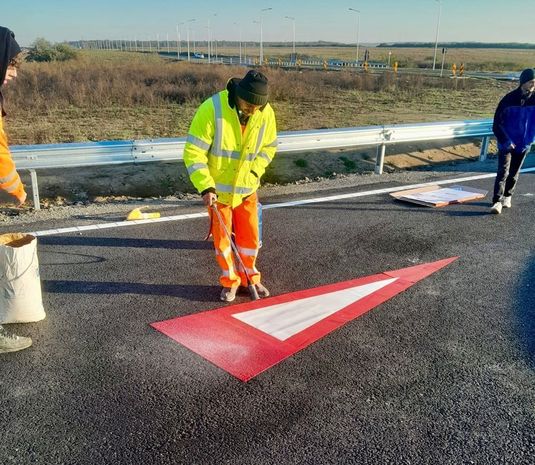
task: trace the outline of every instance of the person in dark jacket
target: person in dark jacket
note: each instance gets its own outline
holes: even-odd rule
[[[26,197],[26,193],[11,157],[7,142],[7,138],[3,129],[2,119],[5,114],[3,102],[2,87],[17,77],[17,70],[20,60],[21,50],[15,39],[13,32],[4,27],[0,27],[0,189],[8,194],[15,200],[18,205],[22,205],[25,201]],[[0,353],[8,352],[12,352],[24,349],[32,345],[31,338],[18,336],[7,331],[0,324]]]
[[[493,130],[498,142],[498,168],[494,188],[491,212],[499,215],[503,208],[510,208],[512,195],[519,176],[520,170],[535,138],[535,69],[528,68],[521,72],[518,88],[503,97],[496,110],[493,125]]]

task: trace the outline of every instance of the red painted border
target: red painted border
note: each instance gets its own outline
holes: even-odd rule
[[[203,312],[151,324],[155,328],[243,381],[248,380],[328,334],[348,322],[358,317],[405,290],[426,277],[453,262],[458,256],[447,259],[319,287]],[[234,314],[324,294],[392,278],[397,277],[396,281],[344,308],[284,341],[275,338],[233,317]]]

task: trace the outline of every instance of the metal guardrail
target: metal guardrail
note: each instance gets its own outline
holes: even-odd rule
[[[304,152],[317,150],[371,146],[377,146],[375,173],[381,174],[383,169],[386,146],[401,143],[476,137],[483,138],[479,160],[485,160],[489,139],[492,135],[492,119],[481,120],[457,121],[333,129],[312,130],[278,133],[278,153]],[[36,170],[43,169],[86,167],[104,165],[172,161],[182,160],[186,138],[173,138],[173,139],[110,141],[87,143],[74,143],[42,145],[13,146],[11,150],[18,169],[29,170],[31,174],[33,197],[35,208],[39,210],[39,196]]]

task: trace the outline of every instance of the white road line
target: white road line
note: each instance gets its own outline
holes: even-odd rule
[[[443,185],[490,178],[494,178],[497,175],[494,173],[485,174],[423,183],[379,189],[368,191],[314,198],[264,205],[262,208],[267,209],[297,206],[314,203],[319,203],[351,198],[355,198],[375,195],[428,186],[431,185]],[[43,236],[87,231],[101,229],[107,229],[119,227],[162,222],[178,221],[190,219],[208,217],[207,212],[201,213],[187,214],[162,217],[155,219],[147,219],[97,224],[30,232],[33,236]],[[523,173],[530,172],[534,172],[535,168],[527,168],[520,171]]]

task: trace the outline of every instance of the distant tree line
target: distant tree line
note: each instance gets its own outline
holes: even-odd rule
[[[535,49],[535,44],[525,43],[493,43],[471,42],[452,42],[444,43],[438,43],[439,47],[451,48],[486,49],[494,48],[499,49]],[[431,48],[435,46],[435,43],[429,42],[403,42],[399,43],[381,43],[376,47],[389,48]]]

